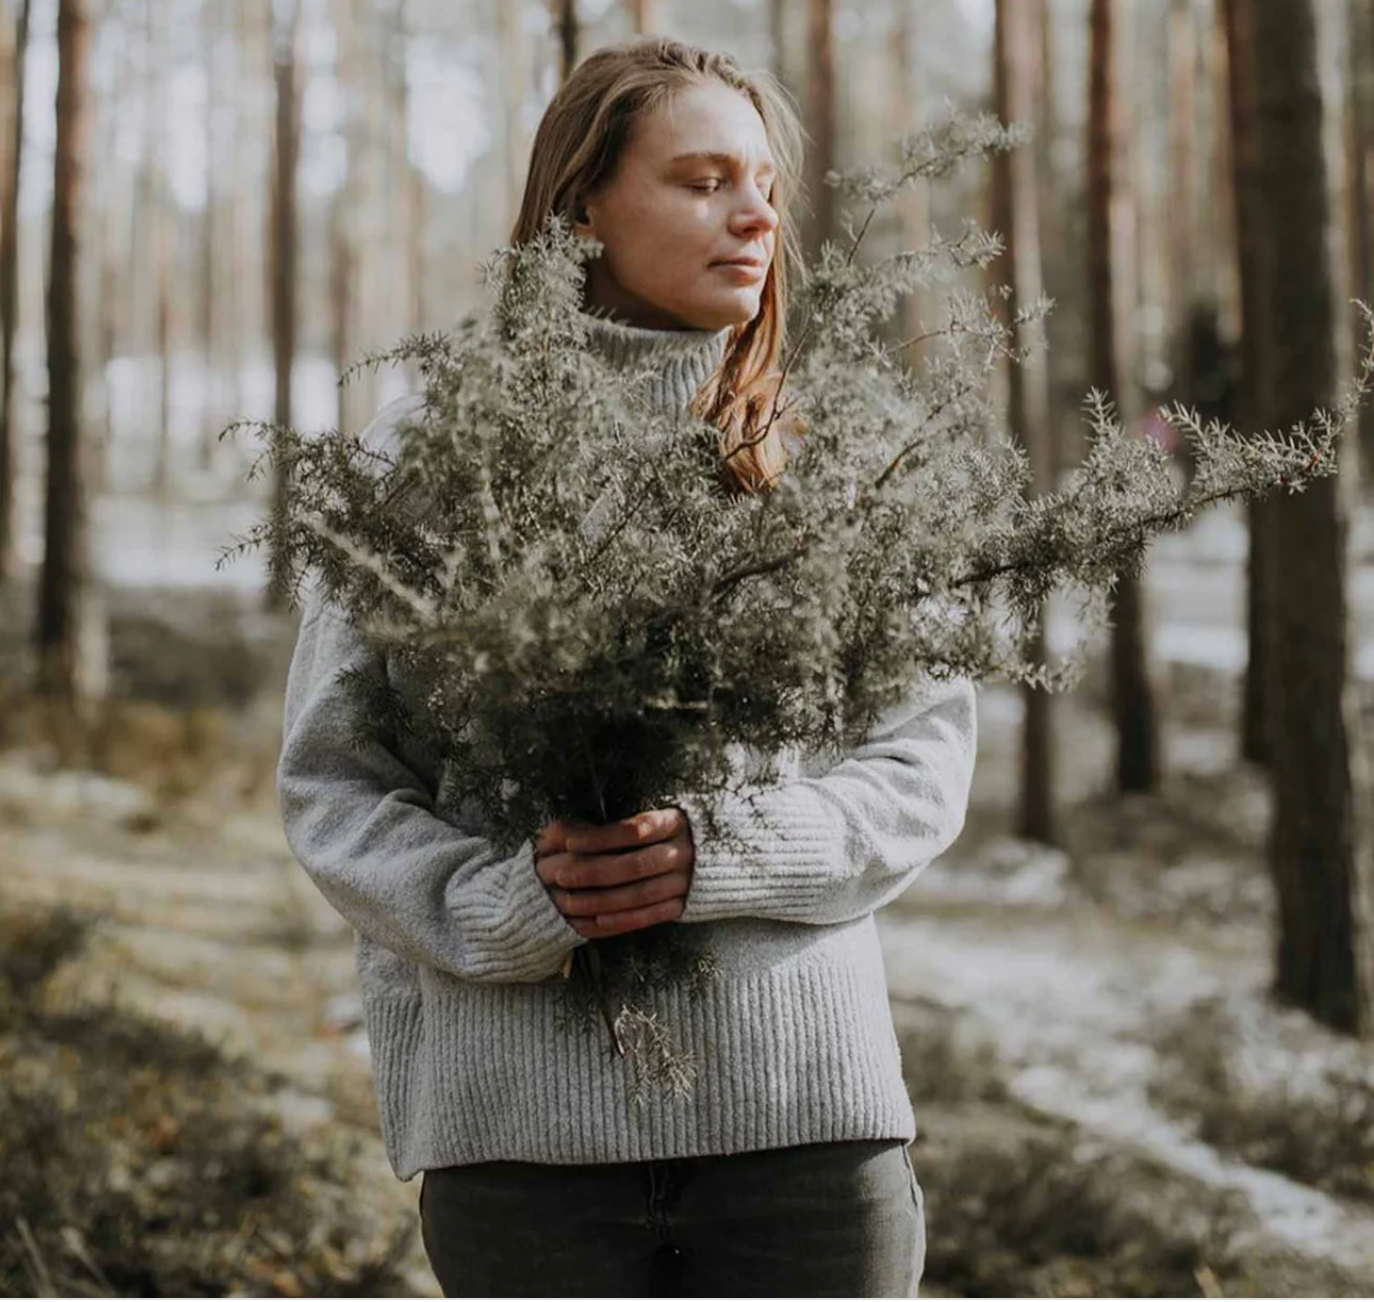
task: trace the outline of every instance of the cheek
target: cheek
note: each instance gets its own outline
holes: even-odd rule
[[[619,223],[622,237],[618,242],[613,265],[618,273],[631,276],[648,276],[656,280],[671,279],[676,275],[700,276],[715,244],[705,205],[670,200],[644,203],[626,208]]]

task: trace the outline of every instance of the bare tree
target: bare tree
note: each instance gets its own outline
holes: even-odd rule
[[[788,85],[787,28],[787,17],[788,7],[787,0],[768,0],[769,30],[771,54],[771,69],[776,80],[783,85]]]
[[[1172,0],[1168,15],[1169,110],[1169,176],[1167,290],[1167,330],[1177,391],[1192,395],[1188,323],[1197,286],[1197,165],[1195,147],[1197,139],[1197,21],[1192,0]]]
[[[87,492],[88,441],[82,426],[79,289],[81,282],[79,232],[86,180],[89,118],[86,84],[90,24],[82,0],[60,0],[58,11],[58,71],[50,266],[47,302],[47,341],[49,380],[49,422],[44,526],[44,554],[40,580],[36,632],[39,693],[51,704],[60,747],[69,755],[94,724],[93,711],[104,691],[104,671],[90,561]]]
[[[18,198],[22,159],[24,96],[31,0],[21,0],[7,67],[11,70],[7,114],[0,126],[8,138],[0,178],[0,580],[9,578],[14,572],[15,496],[18,462],[18,437],[13,418],[15,402],[14,339],[17,325],[18,291]]]
[[[346,154],[346,167],[343,181],[334,194],[330,212],[330,297],[331,351],[337,380],[353,362],[357,346],[355,328],[355,295],[358,278],[358,225],[367,190],[363,166],[364,140],[366,124],[359,105],[359,37],[353,0],[331,0],[330,12],[335,32],[335,76],[343,106],[343,132]],[[336,423],[341,430],[355,426],[356,385],[342,385],[336,388]]]
[[[1258,429],[1269,407],[1264,385],[1269,368],[1264,362],[1266,271],[1261,255],[1262,188],[1253,43],[1253,16],[1250,0],[1222,0],[1226,29],[1231,145],[1241,326],[1237,418],[1243,429]],[[1266,539],[1270,533],[1273,502],[1255,501],[1247,507],[1249,531],[1247,575],[1247,663],[1243,688],[1240,746],[1241,757],[1253,763],[1267,764],[1271,753],[1268,733],[1271,713],[1268,702],[1270,626]]]
[[[659,30],[658,6],[655,0],[627,0],[634,32],[640,35],[652,34]]]
[[[1274,807],[1269,850],[1278,903],[1276,994],[1337,1029],[1357,1032],[1370,1030],[1374,967],[1370,928],[1374,867],[1369,776],[1348,662],[1345,583],[1347,532],[1346,483],[1334,475],[1275,501],[1265,544],[1272,588],[1270,689]],[[1323,138],[1323,105],[1318,76],[1316,17],[1311,0],[1252,0],[1254,78],[1259,136],[1259,178],[1264,210],[1259,226],[1265,290],[1263,359],[1269,376],[1267,425],[1286,429],[1335,398],[1335,330],[1332,259],[1326,237],[1331,216]]]
[[[556,30],[560,54],[560,83],[565,82],[578,62],[580,39],[580,26],[576,0],[550,0],[552,15]]]
[[[1349,0],[1347,15],[1348,31],[1349,121],[1348,126],[1350,189],[1351,276],[1356,295],[1368,302],[1374,300],[1374,213],[1370,213],[1374,197],[1374,166],[1370,157],[1374,147],[1374,4],[1369,0]],[[1359,421],[1359,446],[1366,483],[1374,485],[1374,404],[1361,409]]]
[[[920,79],[918,71],[921,47],[918,38],[917,0],[897,0],[897,29],[891,44],[888,133],[891,138],[897,139],[913,133],[920,125],[919,101]],[[921,247],[929,238],[929,194],[926,185],[905,186],[895,201],[899,245],[903,250]],[[901,306],[901,331],[903,339],[913,339],[922,333],[923,294],[914,288],[903,299]]]
[[[1043,284],[1038,221],[1037,159],[1034,149],[1022,148],[998,155],[994,164],[994,223],[1006,242],[1000,273],[1008,295],[1001,308],[1008,323],[1041,297]],[[1021,836],[1048,844],[1058,843],[1053,804],[1054,772],[1051,701],[1048,692],[1028,685],[1021,690],[1025,709],[1018,830]],[[1008,419],[1012,430],[1027,451],[1036,493],[1053,491],[1055,466],[1049,427],[1048,372],[1043,349],[1034,347],[1027,328],[1015,327],[1017,349],[1031,348],[1023,364],[1008,367]],[[1027,122],[1034,113],[1033,90],[1036,82],[1037,40],[1033,26],[1036,14],[1023,0],[998,0],[995,13],[994,82],[998,117],[1005,122]],[[1043,662],[1047,644],[1043,612],[1027,653]]]
[[[808,258],[814,261],[823,242],[834,237],[836,230],[836,191],[824,183],[825,174],[836,166],[837,120],[835,93],[833,0],[808,0],[808,114],[812,145],[808,158],[808,187],[811,203],[811,221],[807,229]]]
[[[152,264],[155,290],[154,321],[156,348],[159,361],[159,407],[153,487],[158,498],[165,501],[171,493],[171,413],[170,409],[172,280],[176,224],[174,218],[169,175],[171,162],[170,103],[171,25],[163,4],[147,4],[148,40],[151,63],[148,94],[154,110],[147,116],[151,198],[145,226],[148,256]]]
[[[292,424],[292,375],[296,349],[298,257],[296,198],[301,125],[301,90],[298,61],[301,24],[301,0],[279,0],[274,9],[273,55],[275,90],[274,176],[271,199],[271,241],[272,331],[275,381],[274,420],[281,425]],[[274,488],[274,512],[282,513],[285,479],[279,475]],[[271,606],[280,605],[284,595],[271,588],[268,599]]]
[[[1123,206],[1117,171],[1121,150],[1121,113],[1117,96],[1119,53],[1119,8],[1117,0],[1092,0],[1090,11],[1089,162],[1089,266],[1091,329],[1091,374],[1094,387],[1115,397],[1127,416],[1127,369],[1123,362],[1116,246]],[[1146,616],[1144,587],[1138,575],[1122,572],[1113,595],[1111,644],[1112,708],[1118,741],[1117,786],[1123,792],[1157,790],[1159,782],[1158,727],[1155,694],[1145,640]]]
[[[207,0],[201,7],[200,18],[206,79],[204,163],[205,204],[200,233],[201,237],[199,327],[203,374],[199,463],[202,470],[208,469],[213,457],[218,409],[217,365],[218,361],[217,334],[220,243],[218,212],[220,200],[220,103],[223,97],[222,57],[220,48],[223,10]]]
[[[410,291],[407,320],[412,334],[424,329],[426,321],[426,290],[425,257],[427,218],[427,186],[423,173],[410,157],[408,145],[403,155],[405,206],[405,246],[408,282]],[[404,99],[408,85],[405,73],[405,55],[411,29],[409,7],[405,0],[401,0],[397,7],[395,32],[401,60],[398,94]],[[514,188],[512,211],[518,210],[520,188]],[[517,187],[523,187],[523,174],[514,181]],[[408,118],[408,112],[403,103],[399,111]],[[527,152],[522,146],[522,160]]]

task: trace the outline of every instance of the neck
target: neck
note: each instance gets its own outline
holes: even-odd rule
[[[648,386],[650,401],[665,410],[684,411],[697,392],[715,371],[724,356],[733,327],[728,326],[715,330],[675,329],[654,329],[633,325],[587,312],[589,345],[608,363],[618,369],[637,370],[652,369],[655,373]]]

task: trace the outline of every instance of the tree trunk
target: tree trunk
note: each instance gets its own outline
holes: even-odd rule
[[[1374,957],[1370,936],[1371,840],[1367,820],[1371,798],[1348,665],[1345,593],[1347,511],[1342,480],[1334,475],[1274,502],[1269,539],[1273,598],[1270,684],[1273,718],[1274,813],[1269,850],[1278,903],[1276,994],[1338,1030],[1369,1030]],[[1287,429],[1318,407],[1331,408],[1336,390],[1332,263],[1327,238],[1330,219],[1314,9],[1311,0],[1253,0],[1253,43],[1263,220],[1260,224],[1262,259],[1272,270],[1263,307],[1265,364],[1271,378],[1268,426]]]
[[[657,0],[627,0],[634,32],[638,35],[648,35],[660,31]]]
[[[217,219],[219,162],[218,112],[222,89],[219,43],[220,25],[215,16],[220,10],[208,4],[201,14],[207,84],[205,118],[205,205],[201,226],[199,329],[203,379],[201,389],[201,425],[198,460],[201,471],[207,471],[212,463],[219,415],[218,357],[216,348],[218,223]]]
[[[550,0],[556,29],[560,56],[559,64],[561,84],[567,80],[579,60],[580,28],[576,0]]]
[[[15,570],[15,488],[18,470],[18,431],[14,422],[15,394],[14,341],[17,324],[18,292],[18,196],[22,157],[25,76],[31,0],[21,0],[10,64],[13,74],[9,105],[11,114],[2,125],[9,139],[0,180],[0,581],[10,578]]]
[[[1370,214],[1374,198],[1374,160],[1370,159],[1374,144],[1374,7],[1369,0],[1349,0],[1347,19],[1349,34],[1349,117],[1351,273],[1355,296],[1374,307],[1374,214]],[[1374,483],[1374,404],[1365,404],[1360,409],[1358,431],[1359,452],[1366,490]],[[1355,317],[1355,340],[1363,341],[1367,329],[1362,314]]]
[[[1117,399],[1123,419],[1128,417],[1127,370],[1122,359],[1120,309],[1115,250],[1120,237],[1117,223],[1123,219],[1116,170],[1120,146],[1120,113],[1116,95],[1119,41],[1116,33],[1117,0],[1092,0],[1090,12],[1089,166],[1089,266],[1091,329],[1091,369],[1093,386]],[[1159,785],[1158,728],[1154,686],[1146,649],[1146,602],[1140,576],[1122,572],[1113,595],[1111,644],[1112,706],[1118,741],[1117,784],[1121,792],[1156,791]]]
[[[170,495],[170,368],[171,265],[176,228],[172,218],[169,180],[170,156],[168,41],[167,16],[161,7],[150,4],[146,10],[146,32],[149,67],[145,103],[149,103],[146,170],[146,206],[143,217],[144,246],[150,266],[140,269],[145,276],[151,271],[154,343],[159,361],[158,407],[152,489],[158,501],[166,502]]]
[[[835,167],[837,130],[834,75],[833,0],[808,0],[808,124],[813,141],[809,156],[808,188],[810,192],[812,218],[808,228],[808,259],[813,262],[818,256],[822,244],[836,235],[836,191],[824,183],[825,173]]]
[[[272,327],[275,382],[274,421],[286,427],[292,423],[292,374],[296,351],[297,246],[296,193],[300,139],[301,99],[298,58],[301,21],[301,0],[291,0],[290,9],[274,33],[275,118],[275,163],[272,193]],[[274,485],[273,511],[280,520],[284,514],[285,479],[279,474]],[[272,582],[268,594],[269,607],[280,608],[286,595]]]
[[[410,158],[407,135],[400,159],[402,172],[400,184],[404,193],[402,233],[404,269],[408,291],[405,319],[407,331],[416,335],[424,330],[426,321],[424,256],[427,203],[424,175]],[[398,102],[396,110],[404,124],[408,120],[408,81],[406,73],[405,52],[409,45],[410,13],[406,0],[400,0],[395,13],[394,38],[400,51],[397,88]],[[518,212],[522,176],[513,180],[514,206],[511,212]],[[528,151],[526,147],[521,153],[524,160]],[[503,3],[499,9],[504,13],[507,8]]]
[[[1213,132],[1212,170],[1210,183],[1214,232],[1212,237],[1215,254],[1212,258],[1221,338],[1232,348],[1239,339],[1242,327],[1240,300],[1236,195],[1233,179],[1235,171],[1233,124],[1230,111],[1230,81],[1229,46],[1224,0],[1216,0],[1210,34],[1212,74],[1209,83],[1212,108]],[[1230,419],[1235,422],[1234,393],[1232,393]]]
[[[1260,231],[1264,200],[1260,182],[1261,157],[1258,133],[1251,0],[1222,0],[1226,27],[1231,146],[1241,327],[1237,419],[1242,430],[1258,431],[1270,405],[1264,392],[1268,367],[1263,360],[1267,290]],[[1268,733],[1271,715],[1268,703],[1269,626],[1266,540],[1271,532],[1272,501],[1253,501],[1248,505],[1249,545],[1247,572],[1247,635],[1248,657],[1243,689],[1240,748],[1242,759],[1260,765],[1268,764],[1271,751]]]
[[[920,51],[916,0],[899,0],[897,33],[892,43],[889,136],[896,139],[913,134],[920,126],[918,65]],[[906,186],[895,199],[899,246],[903,250],[918,249],[930,243],[929,186],[923,182],[915,186]],[[922,333],[923,295],[918,287],[905,295],[900,307],[900,329],[902,340],[913,339]],[[910,361],[911,353],[903,354]]]
[[[995,224],[1005,240],[1001,277],[1009,295],[999,309],[1008,323],[1040,297],[1043,285],[1039,237],[1036,151],[1025,146],[996,156],[993,170]],[[1059,843],[1053,803],[1054,781],[1051,698],[1046,691],[1026,685],[1021,689],[1026,714],[1023,735],[1018,835],[1050,845]],[[997,116],[1004,122],[1026,122],[1034,115],[1033,89],[1036,78],[1035,13],[1021,0],[998,0],[995,17],[994,76]],[[1031,462],[1033,489],[1039,494],[1054,490],[1054,465],[1048,423],[1048,379],[1045,352],[1037,347],[1021,365],[1009,364],[1008,417],[1013,436],[1020,439]],[[1043,662],[1047,651],[1043,608],[1027,654]],[[1019,350],[1033,343],[1027,330],[1017,328],[1014,343]]]
[[[358,278],[358,241],[356,232],[365,198],[366,185],[363,170],[363,135],[366,128],[356,105],[359,92],[358,39],[352,0],[331,0],[331,15],[335,29],[336,49],[335,73],[344,107],[343,133],[345,138],[346,168],[344,179],[333,198],[330,216],[330,296],[331,352],[337,382],[355,359],[357,348],[355,329],[355,290]],[[356,384],[336,384],[336,424],[340,430],[357,428]]]
[[[771,71],[779,84],[785,86],[789,85],[788,77],[787,14],[787,0],[768,0],[769,29],[771,58]]]
[[[1193,0],[1172,0],[1168,18],[1170,181],[1168,215],[1169,260],[1167,330],[1175,393],[1190,396],[1194,393],[1188,325],[1197,288],[1196,225],[1197,198],[1195,145],[1197,124],[1196,91],[1197,75],[1196,21]]]
[[[86,179],[89,118],[85,85],[90,32],[82,0],[60,0],[58,15],[58,73],[51,246],[47,314],[49,413],[43,556],[37,622],[38,691],[50,703],[60,749],[68,760],[89,734],[104,687],[104,665],[90,559],[87,489],[88,444],[82,428],[79,293],[81,282],[79,232]]]
[[[1038,194],[1038,218],[1041,250],[1060,247],[1058,200],[1062,192],[1056,172],[1055,149],[1059,131],[1059,121],[1055,97],[1055,66],[1052,33],[1052,0],[1034,0],[1031,104],[1035,138],[1036,170]],[[1052,435],[1058,425],[1052,384],[1046,376],[1051,390],[1048,409],[1048,418]]]

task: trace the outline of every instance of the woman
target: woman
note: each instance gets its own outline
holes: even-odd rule
[[[921,1194],[906,1152],[916,1128],[903,1081],[873,914],[955,839],[963,823],[976,743],[970,684],[924,682],[837,766],[785,758],[784,780],[761,795],[766,831],[730,804],[723,815],[766,852],[746,866],[701,836],[691,800],[601,828],[553,823],[511,859],[498,857],[476,827],[458,827],[433,815],[434,766],[389,737],[352,747],[339,671],[387,672],[387,665],[335,609],[308,602],[288,684],[279,788],[288,840],[307,872],[358,932],[357,956],[387,1155],[401,1180],[422,1172],[421,1217],[427,1253],[447,1296],[914,1296],[925,1255]],[[654,367],[653,402],[703,413],[719,427],[732,490],[765,492],[789,450],[776,424],[761,441],[755,433],[776,389],[784,330],[787,206],[798,173],[797,120],[767,80],[746,77],[730,59],[663,39],[604,49],[586,59],[552,101],[537,134],[515,243],[526,240],[556,211],[605,247],[586,278],[593,345],[615,366]],[[626,1065],[598,1038],[560,1021],[561,979],[572,950],[586,941],[657,924],[704,926],[720,971],[704,996],[655,996],[700,1066],[691,1097],[631,1106]],[[412,407],[403,400],[374,422],[379,439]]]

